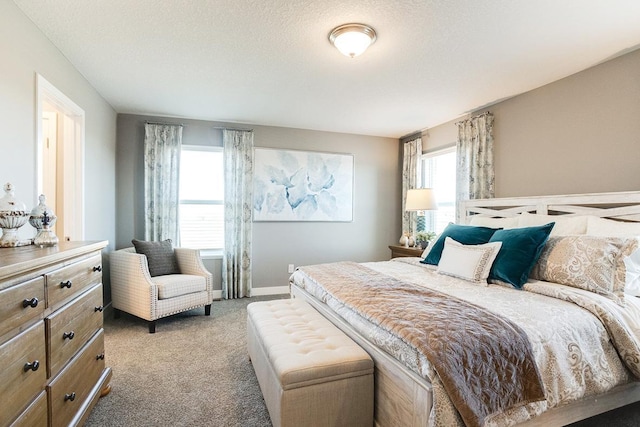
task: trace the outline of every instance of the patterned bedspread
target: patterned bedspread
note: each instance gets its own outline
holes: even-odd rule
[[[510,425],[524,421],[550,408],[587,396],[604,392],[616,386],[630,381],[640,373],[640,305],[632,301],[623,308],[600,296],[560,285],[541,282],[527,283],[524,292],[496,285],[485,287],[451,277],[437,274],[433,268],[422,264],[411,258],[400,258],[391,261],[362,264],[368,268],[397,280],[441,292],[485,308],[515,323],[528,337],[543,384],[545,400],[540,402],[524,403],[486,418],[484,426]],[[305,273],[303,268],[292,275],[291,281],[324,303],[353,326],[370,341],[396,358],[409,368],[430,381],[433,387],[433,405],[430,423],[436,426],[464,425],[441,379],[427,357],[403,338],[369,320]]]

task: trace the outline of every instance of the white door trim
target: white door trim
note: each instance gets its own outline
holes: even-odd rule
[[[62,173],[58,173],[58,179],[62,179],[62,182],[58,182],[58,188],[62,193],[62,206],[58,205],[59,212],[55,212],[58,217],[61,233],[59,239],[84,240],[84,156],[85,134],[85,111],[38,73],[36,75],[36,194],[42,194],[44,177],[43,172],[43,112],[46,105],[52,106],[60,114],[62,127],[59,131],[63,141],[59,141],[62,150],[58,166],[62,168]]]

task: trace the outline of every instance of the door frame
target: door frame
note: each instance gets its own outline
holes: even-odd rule
[[[42,194],[44,179],[56,179],[56,190],[59,196],[57,206],[58,212],[54,212],[58,218],[57,225],[60,240],[84,240],[85,233],[84,226],[84,169],[85,129],[85,111],[48,81],[41,74],[36,74],[36,195]],[[43,168],[43,112],[52,108],[58,115],[58,130],[57,177],[44,177]]]

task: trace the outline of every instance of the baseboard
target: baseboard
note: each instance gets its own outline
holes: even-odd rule
[[[251,296],[261,296],[272,295],[289,294],[290,290],[290,286],[279,286],[275,287],[271,287],[251,288]],[[213,290],[213,300],[222,300],[222,290]]]
[[[290,286],[280,286],[276,287],[251,288],[251,296],[279,295],[280,294],[289,294],[290,290]],[[105,312],[105,316],[109,315],[113,316],[113,308],[111,302],[104,306]],[[222,290],[213,290],[213,299],[214,301],[222,299]]]
[[[279,286],[275,287],[271,287],[251,288],[251,296],[279,295],[280,294],[289,294],[290,290],[290,286]]]
[[[110,302],[104,305],[103,306],[103,318],[107,318],[109,316],[113,317],[114,311],[111,300]]]

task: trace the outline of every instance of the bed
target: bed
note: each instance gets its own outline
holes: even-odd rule
[[[497,284],[479,284],[445,270],[444,265],[451,264],[451,255],[470,249],[469,245],[451,246],[457,243],[448,241],[438,265],[424,265],[419,258],[404,258],[372,263],[337,263],[299,268],[290,279],[292,298],[303,298],[357,342],[371,355],[375,363],[375,420],[377,426],[478,425],[565,425],[640,400],[640,298],[623,292],[622,287],[603,289],[600,275],[592,280],[593,268],[586,274],[564,266],[567,244],[582,248],[581,255],[589,254],[589,267],[601,268],[605,261],[611,265],[611,283],[633,279],[626,260],[640,256],[636,237],[640,236],[640,192],[609,193],[475,200],[462,203],[463,221],[468,227],[501,229],[504,236],[542,229],[550,222],[554,223],[521,290],[499,280],[491,280]],[[451,379],[437,373],[447,371],[413,346],[415,333],[403,331],[395,335],[387,318],[375,320],[375,310],[352,294],[374,285],[383,288],[407,288],[404,293],[433,293],[436,300],[444,295],[468,305],[499,312],[499,318],[528,337],[530,359],[537,367],[539,390],[532,386],[536,381],[520,381],[520,388],[527,388],[519,401],[510,402],[500,411],[490,411],[477,418],[470,418],[465,407],[459,407],[461,393],[452,393]],[[501,247],[492,249],[492,256],[504,258],[509,246],[507,239],[499,239]],[[382,290],[375,289],[370,295],[384,294]],[[575,276],[584,282],[574,286]],[[408,299],[405,307],[415,307]],[[491,316],[483,312],[478,319]],[[519,372],[532,373],[530,367]],[[483,260],[490,250],[483,250]],[[395,308],[385,307],[390,313]],[[639,275],[634,284],[640,284]]]

